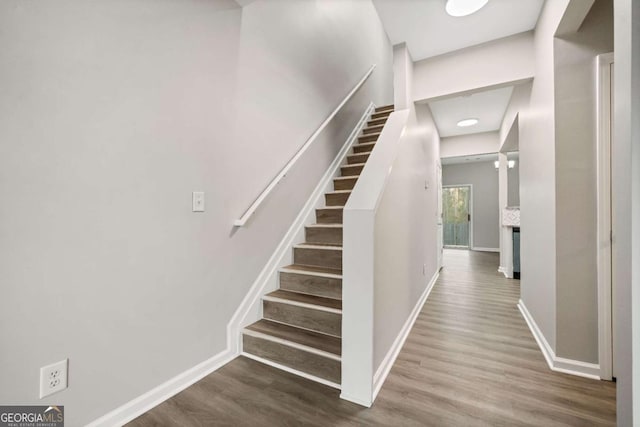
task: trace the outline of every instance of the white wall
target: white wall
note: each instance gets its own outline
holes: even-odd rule
[[[394,80],[396,112],[391,115],[345,207],[344,220],[344,282],[349,284],[343,291],[343,309],[342,398],[370,406],[391,367],[424,297],[427,286],[438,270],[437,226],[438,210],[437,165],[439,161],[439,136],[427,105],[415,107],[410,97],[411,80],[413,62],[405,45],[394,46]]]
[[[529,108],[519,112],[519,119],[521,235],[521,299],[534,319],[551,348],[555,351],[556,305],[556,293],[555,282],[556,278],[555,201],[555,150],[554,146],[555,130],[553,37],[569,0],[558,0],[545,3],[535,31],[535,78],[532,85]]]
[[[615,36],[614,117],[615,115],[612,166],[613,195],[619,194],[624,196],[614,198],[616,231],[614,238],[614,276],[616,296],[614,309],[617,340],[618,346],[614,354],[617,382],[617,421],[619,426],[639,425],[640,419],[640,227],[636,219],[640,217],[640,28],[640,4],[632,0],[614,0]]]
[[[0,342],[12,343],[12,351],[0,351],[0,402],[66,405],[68,425],[82,425],[224,350],[226,324],[370,100],[382,105],[392,102],[391,49],[373,6],[367,2],[255,2],[240,10],[234,2],[185,0],[88,2],[64,0],[53,3],[6,0],[0,4],[0,79],[4,87],[0,103],[0,277],[4,292],[0,302]],[[232,224],[373,63],[378,63],[375,73],[244,229],[234,230]],[[38,368],[66,357],[70,358],[70,388],[58,394],[38,401]],[[191,213],[191,191],[206,191],[206,213]]]
[[[432,99],[473,90],[529,80],[534,76],[535,67],[534,60],[534,38],[532,32],[523,33],[416,62],[414,74],[413,99],[417,101]]]
[[[437,189],[434,184],[425,189],[425,181],[436,183],[436,164],[439,160],[439,136],[428,105],[420,105],[419,114],[410,98],[414,82],[413,63],[406,46],[396,46],[394,50],[395,66],[395,105],[408,107],[410,111],[407,127],[400,141],[396,157],[376,212],[375,222],[374,323],[374,371],[378,370],[422,294],[429,280],[437,271],[436,233],[437,229]],[[406,93],[396,89],[400,86],[407,89]]]
[[[497,249],[500,247],[499,232],[500,210],[498,200],[498,171],[494,165],[494,162],[476,162],[460,164],[443,165],[443,186],[472,184],[473,200],[472,225],[473,231],[473,248]]]
[[[481,154],[494,153],[498,152],[499,146],[499,136],[498,132],[484,132],[473,134],[456,136],[441,138],[440,143],[440,154],[442,158],[466,156]]]
[[[508,168],[507,173],[507,206],[520,206],[519,187],[520,186],[519,179],[519,160],[516,160],[513,168]]]
[[[532,82],[530,81],[515,86],[504,116],[499,132],[499,143],[501,152],[514,151],[518,151],[519,129],[519,125],[517,120],[519,112],[527,108],[530,100]],[[512,134],[514,130],[518,130],[514,136]],[[509,140],[514,138],[514,141]]]
[[[598,364],[597,254],[596,151],[597,136],[595,107],[596,103],[596,55],[613,51],[613,4],[611,0],[596,0],[578,32],[555,39],[555,104],[556,246],[557,343],[556,356]]]
[[[378,369],[424,291],[427,284],[437,270],[436,235],[436,219],[437,201],[433,195],[437,192],[435,186],[425,189],[425,178],[435,183],[435,165],[437,149],[437,133],[432,123],[427,122],[429,114],[423,115],[424,120],[420,125],[414,112],[406,132],[400,142],[398,154],[376,214],[375,229],[374,370]],[[423,275],[423,263],[428,267]]]

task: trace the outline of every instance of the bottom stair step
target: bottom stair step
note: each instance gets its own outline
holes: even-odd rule
[[[338,300],[286,291],[278,290],[263,296],[263,318],[324,334],[341,337],[342,302]]]
[[[244,352],[317,377],[338,384],[341,380],[341,342],[340,338],[330,336],[263,319],[245,328],[243,332],[243,348]]]

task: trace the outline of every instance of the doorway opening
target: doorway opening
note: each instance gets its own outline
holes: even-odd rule
[[[453,248],[470,249],[472,245],[471,207],[472,205],[472,185],[458,185],[456,186],[443,186],[442,193],[443,217],[443,241],[444,247]]]

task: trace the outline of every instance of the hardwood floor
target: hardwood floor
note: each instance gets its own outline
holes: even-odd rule
[[[519,281],[506,279],[497,272],[498,260],[497,254],[447,249],[441,274],[373,407],[369,409],[341,400],[338,391],[245,358],[240,357],[132,422],[129,426],[346,426],[355,425],[404,426],[570,426],[615,425],[615,383],[591,380],[554,372],[549,369],[516,305],[519,295]]]

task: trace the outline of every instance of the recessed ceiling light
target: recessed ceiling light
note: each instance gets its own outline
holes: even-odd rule
[[[468,118],[470,119],[465,119],[458,122],[457,125],[459,127],[467,127],[475,125],[479,122],[479,120],[474,118]]]
[[[489,0],[448,0],[446,4],[446,11],[450,16],[457,17],[461,17],[473,14],[479,10],[487,4]]]

